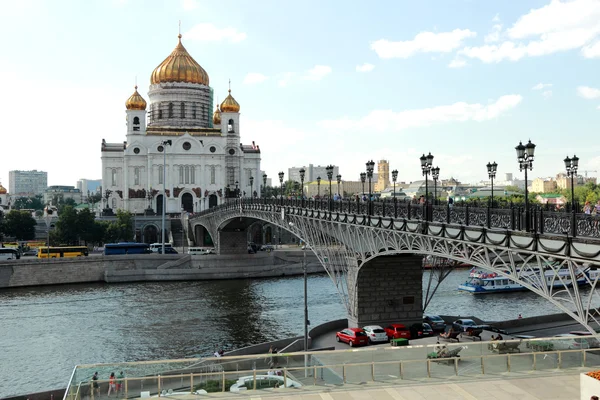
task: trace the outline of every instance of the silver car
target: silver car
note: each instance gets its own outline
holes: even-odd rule
[[[371,325],[363,327],[363,328],[367,335],[369,343],[379,343],[388,342],[388,338],[386,333],[384,329],[380,326],[376,325]]]

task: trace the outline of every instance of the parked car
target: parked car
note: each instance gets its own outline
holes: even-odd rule
[[[22,253],[22,256],[30,256],[34,257],[37,256],[38,251],[34,249],[30,249]]]
[[[171,247],[165,247],[165,254],[178,254],[178,251],[175,249]],[[162,247],[159,247],[157,250],[158,255],[159,254],[162,254]]]
[[[441,317],[437,315],[433,315],[425,314],[423,317],[423,322],[429,324],[434,331],[445,331],[446,327],[446,323],[445,322]]]
[[[560,342],[555,342],[554,349],[558,350],[579,349],[600,348],[600,342],[594,337],[584,337],[588,335],[585,335],[570,333],[567,334],[560,334],[553,336],[556,338],[561,338]]]
[[[401,324],[391,324],[383,329],[385,330],[385,331],[389,339],[396,339],[401,338],[410,339],[411,335],[410,331],[405,325]]]
[[[434,335],[434,331],[430,324],[426,323],[416,323],[410,326],[411,339],[415,339],[420,338],[433,336]]]
[[[453,322],[452,327],[455,331],[463,332],[472,331],[474,336],[480,334],[483,330],[483,325],[479,325],[471,319],[460,319]]]
[[[275,249],[273,245],[269,244],[265,244],[267,245],[262,245],[260,249],[262,251],[273,251]]]
[[[350,347],[358,345],[368,345],[368,338],[366,332],[361,328],[348,328],[336,333],[336,341],[341,342],[348,343]]]
[[[371,344],[375,343],[388,342],[389,340],[387,335],[385,331],[381,326],[375,325],[371,325],[363,327],[363,328],[366,333],[368,338],[368,342]]]

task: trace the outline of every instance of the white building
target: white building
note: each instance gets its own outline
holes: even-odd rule
[[[43,194],[47,187],[47,172],[34,170],[27,171],[19,170],[9,171],[9,193],[12,195],[31,196]]]
[[[167,200],[166,213],[179,213],[182,209],[189,212],[196,212],[222,203],[231,188],[230,196],[237,186],[241,196],[244,192],[248,197],[253,190],[259,197],[262,178],[260,171],[260,148],[256,145],[242,145],[240,138],[240,106],[230,93],[213,113],[213,90],[209,85],[209,75],[191,56],[183,46],[179,34],[179,42],[173,52],[152,72],[149,93],[150,104],[147,111],[147,103],[136,90],[126,103],[127,134],[126,141],[117,143],[102,142],[102,181],[103,195],[109,194],[106,205],[110,209],[141,210],[151,207],[158,213],[162,213],[163,201],[163,181]],[[253,188],[250,187],[250,177],[254,178]],[[166,164],[166,176],[163,171]]]

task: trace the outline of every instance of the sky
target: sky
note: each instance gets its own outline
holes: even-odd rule
[[[203,0],[64,0],[44,1],[24,0],[0,2],[0,76],[4,77],[0,92],[0,182],[8,188],[9,169],[47,170],[49,185],[75,185],[78,178],[97,179],[101,176],[100,143],[125,141],[125,102],[136,84],[146,100],[150,74],[176,46],[179,20],[185,48],[208,73],[216,96],[224,100],[230,78],[232,93],[241,106],[240,134],[245,145],[254,141],[261,147],[262,167],[271,178],[293,166],[338,164],[343,180],[358,180],[368,160],[388,159],[400,182],[421,179],[419,156],[432,152],[442,180],[452,177],[467,183],[487,179],[487,162],[498,162],[498,180],[510,172],[521,178],[514,147],[529,140],[537,145],[531,178],[553,176],[564,170],[563,158],[576,154],[580,159],[579,171],[595,177],[600,169],[598,127],[600,119],[600,0],[534,0],[512,1],[478,0],[366,1],[336,0],[325,1],[235,0],[224,2]]]

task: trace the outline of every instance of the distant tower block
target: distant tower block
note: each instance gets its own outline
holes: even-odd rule
[[[512,182],[513,180],[513,174],[511,173],[506,173],[505,176],[505,180],[508,182]]]
[[[374,189],[375,192],[381,192],[390,185],[389,176],[389,162],[386,160],[380,160],[377,164],[378,180],[375,182]]]

